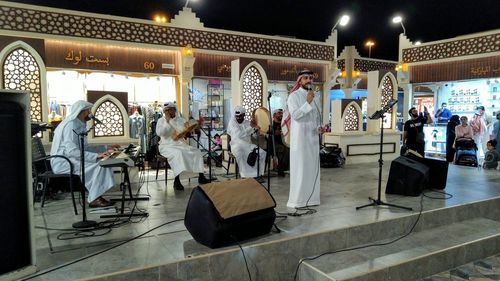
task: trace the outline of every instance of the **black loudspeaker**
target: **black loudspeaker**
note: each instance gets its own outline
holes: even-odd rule
[[[276,205],[274,199],[265,188],[253,179],[239,179],[202,185],[195,188],[191,194],[186,211],[184,223],[187,229],[196,241],[211,248],[217,248],[247,239],[269,233],[274,223],[276,216],[274,209]]]
[[[418,156],[412,156],[410,153],[407,157],[425,165],[429,168],[429,180],[428,184],[425,188],[432,189],[445,189],[447,181],[448,169],[449,164],[447,161],[443,161],[434,159],[417,157]]]
[[[386,187],[386,194],[396,194],[410,196],[419,196],[428,184],[429,174],[429,168],[425,165],[409,158],[401,156],[392,161],[389,176]]]
[[[34,262],[35,256],[32,223],[32,208],[31,165],[29,115],[29,94],[25,92],[1,90],[0,95],[0,146],[3,150],[0,154],[0,174],[2,181],[0,188],[0,204],[1,208],[0,217],[1,226],[0,231],[0,280],[14,280],[35,271]]]

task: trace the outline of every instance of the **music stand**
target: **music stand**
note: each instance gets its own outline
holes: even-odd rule
[[[384,123],[385,113],[395,105],[399,101],[394,99],[389,101],[387,105],[383,108],[376,112],[368,118],[374,120],[381,119],[381,123],[380,127],[381,131],[380,136],[380,142],[379,161],[378,159],[379,165],[378,192],[378,197],[375,199],[369,196],[369,200],[373,202],[371,203],[357,207],[356,206],[356,210],[358,210],[370,206],[379,206],[381,205],[393,207],[405,209],[410,211],[414,210],[411,208],[383,202],[381,199],[381,180],[382,176],[383,156],[383,134],[384,130],[383,125]]]

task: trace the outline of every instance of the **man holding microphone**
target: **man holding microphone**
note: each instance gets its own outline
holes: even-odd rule
[[[320,113],[320,103],[319,98],[315,98],[314,92],[312,86],[314,74],[312,71],[306,69],[298,73],[298,77],[294,86],[291,90],[287,102],[287,108],[285,108],[282,126],[284,129],[284,136],[290,133],[290,192],[287,207],[294,208],[299,208],[316,205],[320,205],[320,173],[319,150],[320,150],[319,135],[325,131],[321,126]]]

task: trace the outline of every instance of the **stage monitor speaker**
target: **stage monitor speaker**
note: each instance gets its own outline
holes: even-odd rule
[[[401,156],[392,161],[389,176],[386,187],[386,194],[396,194],[410,196],[419,196],[428,184],[429,174],[429,168],[425,165],[409,158]]]
[[[247,239],[269,233],[274,223],[276,216],[274,209],[276,205],[274,199],[265,188],[253,179],[238,179],[221,182],[205,184],[197,187],[192,191],[185,214],[185,226],[196,241],[211,248],[217,248]]]
[[[0,154],[0,173],[2,181],[0,188],[0,204],[1,208],[0,217],[1,226],[0,231],[0,280],[17,280],[36,271],[35,264],[35,252],[32,221],[33,215],[31,165],[31,155],[29,113],[29,93],[16,91],[0,90],[0,146],[2,150]]]
[[[447,181],[448,170],[449,164],[447,161],[438,160],[429,158],[423,158],[416,156],[412,156],[411,154],[407,157],[425,165],[429,168],[429,181],[426,187],[428,189],[445,189]]]

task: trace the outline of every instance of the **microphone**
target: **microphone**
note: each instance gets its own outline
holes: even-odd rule
[[[306,84],[306,89],[309,91],[313,90],[312,85],[310,84]]]
[[[273,92],[272,91],[268,91],[268,96],[269,98],[272,97]]]
[[[88,115],[96,124],[103,124],[103,122],[97,118],[91,113]]]

